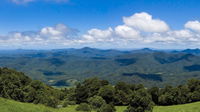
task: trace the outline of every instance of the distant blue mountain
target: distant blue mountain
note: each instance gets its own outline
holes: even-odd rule
[[[50,85],[62,86],[62,82],[66,82],[68,84],[72,84],[77,81],[81,81],[86,78],[91,77],[97,77],[108,80],[112,83],[120,81],[124,81],[130,83],[142,83],[147,86],[158,86],[162,87],[162,85],[169,84],[176,85],[180,84],[189,78],[200,78],[200,51],[199,49],[173,50],[156,50],[148,48],[139,49],[135,50],[124,50],[106,49],[108,50],[85,47],[84,48],[78,49],[73,48],[67,49],[40,50],[25,50],[21,49],[15,50],[4,50],[0,51],[0,67],[7,67],[16,69],[20,71],[24,72],[34,79],[40,80]]]

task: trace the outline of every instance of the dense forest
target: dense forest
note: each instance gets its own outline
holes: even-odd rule
[[[189,80],[185,85],[180,85],[176,87],[171,86],[167,86],[163,88],[154,87],[150,88],[146,88],[141,84],[130,84],[123,82],[119,82],[112,86],[107,80],[102,80],[98,78],[89,78],[73,87],[70,88],[56,89],[36,80],[32,80],[21,72],[18,72],[14,70],[6,68],[0,68],[0,96],[5,98],[12,99],[17,101],[24,102],[39,104],[43,104],[52,107],[56,108],[67,107],[68,105],[72,105],[79,104],[76,111],[88,111],[95,110],[99,112],[115,112],[115,106],[127,106],[126,112],[143,112],[147,111],[151,112],[154,105],[172,105],[183,104],[193,102],[200,101],[200,80],[194,79]]]
[[[122,81],[133,84],[142,84],[146,87],[163,87],[167,84],[175,86],[185,83],[190,78],[200,79],[200,49],[191,49],[179,51],[171,50],[153,50],[148,48],[135,50],[121,50],[109,49],[105,50],[85,47],[80,49],[67,49],[45,50],[14,50],[0,51],[0,67],[6,67],[14,69],[20,71],[24,73],[28,76],[33,79],[42,81],[49,85],[59,87],[76,85],[78,81],[81,82],[90,77],[98,77],[102,79],[108,80],[111,84],[115,84],[120,81]]]

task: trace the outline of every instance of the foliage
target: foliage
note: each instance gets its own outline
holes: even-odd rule
[[[138,90],[139,91],[133,93],[132,96],[131,101],[130,99],[130,103],[127,109],[127,112],[143,112],[147,111],[152,112],[153,108],[153,103],[151,97],[147,92],[145,89],[142,89]]]
[[[29,75],[31,78],[43,81],[47,84],[53,86],[61,86],[74,85],[77,81],[81,81],[80,82],[89,77],[97,77],[108,80],[111,84],[115,84],[119,81],[123,81],[130,84],[141,83],[147,87],[151,87],[155,86],[164,88],[165,84],[176,85],[176,86],[182,84],[187,80],[191,78],[195,78],[200,79],[200,52],[196,53],[192,49],[189,53],[188,50],[184,51],[166,51],[148,50],[148,51],[144,49],[140,50],[127,51],[111,50],[104,50],[88,48],[84,48],[82,49],[70,49],[48,50],[20,50],[4,51],[6,52],[1,51],[0,56],[0,66],[12,68],[23,72]],[[122,75],[127,74],[129,75]]]
[[[75,90],[75,95],[77,103],[86,102],[88,101],[86,100],[90,97],[94,97],[92,96],[97,95],[98,92],[101,87],[105,85],[108,85],[108,82],[104,80],[101,80],[97,78],[88,78],[90,79],[86,79],[82,84],[78,84]]]
[[[81,83],[77,84],[77,86],[72,88],[56,89],[36,80],[33,80],[26,76],[22,72],[18,72],[14,70],[6,68],[0,68],[0,96],[8,99],[12,99],[17,101],[24,102],[39,104],[44,104],[44,105],[56,108],[59,104],[63,104],[64,107],[71,105],[80,104],[77,108],[80,109],[90,110],[92,109],[97,110],[98,108],[105,109],[111,108],[108,106],[128,106],[127,111],[130,112],[135,112],[152,111],[153,104],[160,105],[173,105],[184,104],[193,102],[200,101],[200,80],[194,79],[189,80],[187,84],[176,86],[167,86],[163,88],[154,87],[149,89],[144,87],[142,84],[130,84],[123,82],[119,82],[115,85],[111,85],[108,81],[97,78],[91,78],[87,79]]]
[[[92,96],[94,97],[90,97],[88,100],[89,105],[90,104],[93,109],[97,109],[101,107],[103,105],[107,103],[105,101],[102,97],[98,96]]]
[[[114,87],[110,85],[105,85],[107,86],[102,86],[104,87],[100,88],[98,95],[102,97],[106,102],[106,103],[110,104],[108,103],[113,103],[115,99],[115,88]]]
[[[115,112],[116,110],[114,106],[110,104],[105,104],[101,106],[97,112]]]
[[[90,105],[89,105],[86,103],[81,103],[81,104],[77,106],[76,110],[78,111],[91,112],[91,108]]]
[[[34,81],[29,78],[22,73],[21,72],[17,72],[14,70],[13,70],[6,68],[0,68],[0,96],[2,97],[11,99],[23,102],[26,102],[38,104],[44,104],[48,106],[55,107],[58,105],[60,98],[61,92],[51,87],[46,85],[43,83],[39,81],[34,80]]]

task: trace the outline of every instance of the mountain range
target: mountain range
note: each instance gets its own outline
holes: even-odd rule
[[[156,50],[147,48],[134,50],[119,50],[111,49],[105,50],[93,48],[85,47],[86,48],[76,49],[73,48],[69,49],[41,50],[25,50],[21,49],[15,50],[0,50],[0,67],[5,67],[12,68],[24,72],[33,79],[40,80],[52,86],[72,86],[78,82],[90,77],[97,77],[108,80],[112,83],[115,83],[119,81],[122,81],[130,83],[141,83],[148,87],[153,86],[157,86],[162,87],[167,84],[172,85],[176,85],[183,84],[187,80],[192,78],[196,78],[200,79],[200,49],[171,50]]]

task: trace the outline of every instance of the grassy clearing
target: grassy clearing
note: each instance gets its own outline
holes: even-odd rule
[[[74,106],[68,106],[67,108],[55,109],[47,107],[42,105],[38,105],[27,103],[16,102],[16,101],[6,99],[2,98],[0,98],[0,112],[78,112],[76,111],[75,111],[76,105]],[[200,102],[196,102],[196,103],[187,104],[183,105],[169,106],[155,106],[153,112],[200,112]],[[116,107],[117,111],[118,112],[122,112],[127,108],[124,106],[118,106],[120,107]]]
[[[182,105],[168,106],[157,106],[154,108],[154,112],[200,112],[200,102],[195,102],[197,103],[186,104]]]

